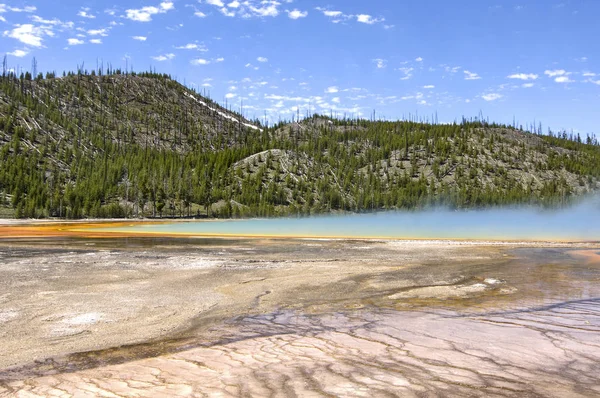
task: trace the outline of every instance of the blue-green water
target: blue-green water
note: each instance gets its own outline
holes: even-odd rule
[[[252,236],[285,236],[327,238],[339,237],[360,238],[376,237],[380,238],[433,239],[469,239],[600,241],[600,209],[596,206],[584,205],[560,211],[545,211],[528,209],[455,212],[442,210],[425,212],[398,212],[320,217],[208,221],[178,222],[162,224],[142,224],[101,230],[105,231],[165,234]]]

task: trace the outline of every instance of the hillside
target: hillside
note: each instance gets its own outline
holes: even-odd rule
[[[295,123],[283,123],[267,127],[224,108],[163,75],[149,73],[125,76],[118,71],[102,76],[78,73],[59,77],[2,76],[0,83],[0,216],[33,217],[98,217],[206,215],[228,217],[394,209],[412,209],[438,205],[465,208],[520,204],[560,205],[600,188],[600,147],[595,139],[585,140],[564,134],[538,135],[501,125],[472,121],[444,125],[422,123],[332,119],[316,115]]]

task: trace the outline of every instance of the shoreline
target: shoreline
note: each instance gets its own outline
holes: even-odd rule
[[[485,238],[479,239],[471,238],[409,237],[369,236],[317,235],[305,235],[247,234],[169,232],[111,231],[112,228],[123,228],[135,226],[152,225],[193,222],[199,220],[167,220],[159,221],[147,219],[138,220],[107,219],[66,221],[62,220],[14,220],[0,219],[0,242],[12,239],[45,238],[64,238],[64,237],[93,239],[128,238],[150,238],[197,239],[245,239],[300,240],[342,241],[358,240],[413,244],[417,243],[424,244],[494,246],[555,246],[600,247],[600,241],[553,239],[495,239]],[[206,219],[205,222],[218,222],[223,221],[216,219]]]

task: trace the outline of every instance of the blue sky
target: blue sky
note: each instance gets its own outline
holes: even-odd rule
[[[505,1],[293,0],[214,0],[46,1],[15,1],[0,4],[0,53],[7,53],[10,68],[30,70],[32,58],[36,57],[39,71],[75,70],[83,62],[88,69],[95,68],[97,59],[125,69],[126,63],[139,71],[152,67],[200,90],[210,90],[211,98],[239,109],[242,103],[246,117],[291,118],[299,106],[301,113],[312,112],[369,116],[375,110],[378,116],[394,119],[416,114],[430,118],[436,111],[440,122],[483,114],[491,120],[512,123],[513,117],[526,126],[536,120],[555,129],[572,129],[583,134],[600,131],[600,25],[596,22],[600,11],[600,1],[570,0]]]

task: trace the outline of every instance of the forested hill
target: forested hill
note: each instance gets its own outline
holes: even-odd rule
[[[465,208],[520,204],[562,205],[579,196],[600,189],[600,146],[595,138],[534,134],[506,126],[473,121],[442,125],[422,123],[332,119],[316,115],[294,123],[262,126],[191,91],[165,75],[150,73],[126,75],[114,70],[106,75],[79,73],[60,77],[2,76],[0,83],[0,216],[43,217],[207,216],[234,217],[421,208],[438,205]]]

